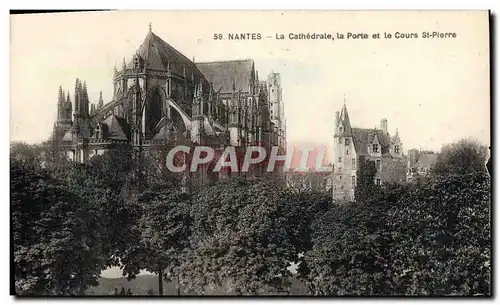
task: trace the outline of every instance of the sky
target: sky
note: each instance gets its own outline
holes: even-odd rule
[[[490,141],[489,29],[487,12],[440,12],[296,11],[217,12],[213,11],[123,11],[21,15],[11,16],[11,79],[10,140],[36,143],[49,138],[56,117],[59,85],[72,96],[76,77],[86,81],[91,102],[97,102],[101,89],[105,103],[112,99],[112,77],[114,63],[120,68],[123,57],[129,60],[146,36],[151,22],[152,31],[189,58],[202,61],[253,59],[261,79],[271,72],[281,73],[289,145],[310,143],[332,147],[335,112],[340,110],[345,100],[353,127],[378,128],[383,117],[387,119],[390,134],[399,132],[405,151],[411,148],[440,150],[441,145],[472,136],[489,146]],[[318,40],[287,40],[289,33],[315,33],[367,33],[371,39]],[[420,38],[423,31],[455,32],[458,37],[451,39],[372,39],[373,33],[418,33]],[[262,40],[213,40],[214,35],[220,33],[226,38],[229,33],[262,33]],[[276,34],[283,34],[286,39],[276,39]]]

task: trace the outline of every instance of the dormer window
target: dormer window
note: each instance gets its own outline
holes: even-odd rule
[[[346,138],[345,141],[345,145],[349,145],[349,138]]]
[[[372,152],[376,153],[380,152],[378,151],[379,149],[379,145],[377,144],[373,144],[372,147]]]
[[[339,127],[339,132],[342,133],[343,131],[342,127]]]
[[[399,154],[400,153],[400,149],[399,145],[395,145],[394,150],[396,154]]]

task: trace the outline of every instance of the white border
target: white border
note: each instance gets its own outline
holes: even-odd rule
[[[296,1],[289,0],[282,3],[272,3],[268,0],[254,0],[242,2],[234,1],[203,0],[193,1],[186,0],[173,2],[144,0],[138,1],[108,1],[104,3],[102,0],[89,0],[74,2],[55,0],[35,1],[19,0],[17,1],[2,1],[0,5],[5,13],[1,15],[0,32],[2,44],[1,52],[6,64],[2,74],[3,79],[1,83],[4,98],[0,104],[0,121],[3,125],[0,131],[2,139],[2,155],[0,159],[2,178],[2,195],[4,199],[1,206],[3,218],[2,227],[2,243],[4,249],[1,253],[1,261],[4,266],[0,286],[3,290],[1,303],[11,303],[17,300],[9,296],[10,290],[10,247],[9,226],[10,222],[9,203],[9,165],[8,161],[9,147],[9,124],[10,112],[9,81],[10,77],[9,60],[10,49],[9,42],[9,19],[8,10],[24,8],[52,9],[56,8],[61,9],[83,9],[108,8],[151,10],[156,9],[201,9],[205,10],[228,9],[252,9],[256,10],[269,9],[291,9],[300,10],[304,9],[315,10],[323,9],[352,10],[389,9],[393,10],[424,9],[451,9],[458,10],[475,9],[491,9],[493,13],[499,14],[499,0],[482,1],[478,0],[468,2],[455,0],[441,1],[432,0],[408,1],[386,1],[376,2],[368,0],[364,1],[345,1],[341,3],[329,4],[325,1],[316,0]],[[202,299],[202,301],[215,302],[229,302],[238,301],[264,303],[270,303],[274,300],[257,299],[253,300],[243,299]],[[343,299],[323,299],[319,300],[291,299],[295,302],[321,302],[340,301]],[[83,302],[106,303],[106,299],[80,299],[72,301]],[[181,300],[165,299],[164,302],[174,303],[200,301],[191,299]],[[429,303],[439,302],[451,303],[456,300],[437,300],[422,299]],[[495,34],[497,64],[498,58],[498,49],[499,34],[498,29]],[[350,300],[355,303],[378,301],[376,299]],[[494,292],[499,293],[497,276],[495,276],[494,285]],[[495,160],[499,160],[499,149],[496,145]],[[499,219],[498,215],[500,208],[495,207],[495,220]],[[499,235],[495,234],[494,246],[498,244]],[[494,87],[500,88],[497,74]],[[393,303],[402,303],[409,300],[397,299]],[[495,143],[498,143],[498,132],[495,132]],[[497,190],[498,180],[498,175],[494,185]],[[498,274],[498,268],[494,263],[494,269]],[[498,114],[498,107],[496,107],[496,117]],[[495,247],[494,254],[498,255]],[[70,301],[64,298],[63,302]],[[473,100],[470,105],[473,107]]]

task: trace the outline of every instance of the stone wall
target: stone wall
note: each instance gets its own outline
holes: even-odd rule
[[[388,156],[382,158],[381,163],[381,169],[382,167],[381,174],[382,183],[402,183],[406,182],[407,165],[404,158],[395,158]]]

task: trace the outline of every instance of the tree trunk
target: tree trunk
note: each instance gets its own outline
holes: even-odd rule
[[[180,296],[180,279],[178,275],[177,278],[178,282],[177,289],[177,295]]]
[[[163,269],[161,265],[159,266],[158,277],[158,283],[159,295],[162,296],[163,296]]]

